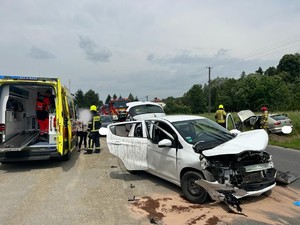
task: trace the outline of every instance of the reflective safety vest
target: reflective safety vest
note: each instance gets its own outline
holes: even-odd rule
[[[216,112],[215,116],[217,123],[223,123],[225,122],[226,112],[222,109],[218,109]]]
[[[267,129],[268,127],[268,112],[266,111],[264,111],[261,117],[260,126],[262,129]]]
[[[101,119],[100,115],[99,115],[96,113],[92,114],[92,116],[93,116],[91,121],[89,121],[88,127],[91,132],[99,132],[100,126],[101,128]]]

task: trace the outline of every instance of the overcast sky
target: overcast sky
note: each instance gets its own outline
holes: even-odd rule
[[[253,0],[249,1],[235,0],[109,0],[65,0],[61,1],[45,0],[0,0],[0,75],[20,75],[54,77],[59,77],[66,86],[74,93],[79,89],[85,92],[91,89],[98,93],[104,102],[108,94],[126,97],[131,93],[141,100],[159,98],[165,98],[169,96],[180,97],[195,84],[205,84],[208,80],[208,67],[212,67],[211,74],[212,79],[218,77],[240,77],[242,72],[251,73],[261,67],[265,70],[271,66],[277,66],[279,61],[284,54],[300,53],[300,0]]]

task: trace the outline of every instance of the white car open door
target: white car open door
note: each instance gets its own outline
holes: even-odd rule
[[[147,150],[149,141],[146,136],[144,122],[138,121],[132,121],[130,122],[126,122],[110,124],[108,127],[107,136],[107,142],[108,148],[111,153],[116,156],[122,161],[124,165],[127,170],[148,170],[147,155]]]

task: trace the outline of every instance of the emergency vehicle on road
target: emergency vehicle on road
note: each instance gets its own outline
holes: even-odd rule
[[[100,112],[103,115],[111,115],[113,120],[119,122],[125,121],[127,116],[127,114],[126,110],[128,106],[127,105],[130,101],[130,99],[126,98],[117,98],[119,99],[114,99],[110,100],[108,104],[101,107]]]
[[[58,157],[64,160],[69,160],[71,153],[75,148],[76,140],[75,124],[75,110],[73,98],[66,87],[63,86],[58,78],[31,77],[23,76],[12,76],[0,75],[0,162],[24,161],[31,160],[43,160]],[[45,133],[41,131],[40,126],[37,120],[37,103],[38,95],[47,91],[51,91],[54,101],[52,108],[47,109],[47,128]]]

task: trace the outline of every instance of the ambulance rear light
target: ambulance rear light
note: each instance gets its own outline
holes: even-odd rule
[[[6,127],[4,123],[3,125],[1,122],[0,127],[0,131],[5,131]]]

